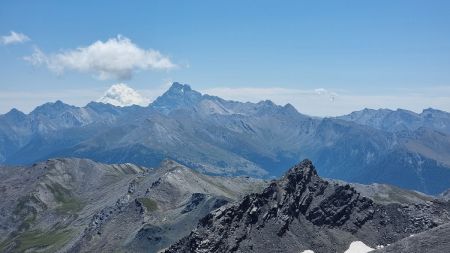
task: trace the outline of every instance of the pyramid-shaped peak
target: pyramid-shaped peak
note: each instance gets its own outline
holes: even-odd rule
[[[8,119],[9,120],[16,121],[25,120],[26,116],[26,114],[15,108],[14,108],[10,110],[10,111],[3,115],[0,115]]]
[[[17,115],[21,115],[19,116],[25,115],[23,112],[15,108],[13,108],[8,112],[5,114],[9,115],[13,116],[12,115],[16,116]]]
[[[41,105],[35,108],[31,113],[32,114],[50,114],[67,110],[71,108],[76,108],[73,106],[69,105],[65,103],[60,100],[58,100],[54,102],[49,102]]]
[[[293,180],[300,181],[300,180],[309,178],[312,176],[317,176],[317,172],[311,160],[307,159],[306,159],[290,168],[286,173],[284,178],[287,180]]]
[[[182,93],[190,91],[192,91],[190,85],[186,84],[182,84],[178,82],[174,82],[169,89],[168,92],[173,92]]]
[[[170,88],[162,95],[153,102],[151,106],[156,109],[164,113],[168,113],[173,110],[180,109],[191,108],[198,104],[202,98],[202,94],[201,93],[191,89],[189,85],[185,84],[181,84],[175,81]]]

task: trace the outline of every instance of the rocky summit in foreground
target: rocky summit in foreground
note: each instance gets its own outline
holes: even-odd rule
[[[0,168],[0,191],[2,199],[0,203],[0,252],[158,252],[162,251],[171,252],[298,252],[312,249],[315,253],[326,252],[343,252],[351,245],[367,245],[374,249],[379,245],[391,245],[383,248],[384,252],[411,252],[397,249],[427,249],[418,252],[434,252],[447,247],[442,238],[449,236],[450,204],[444,194],[438,198],[385,185],[349,185],[344,182],[321,179],[310,161],[306,160],[290,169],[280,180],[270,182],[244,177],[217,177],[205,175],[167,159],[157,168],[147,168],[129,164],[101,164],[88,159],[64,158],[45,161],[28,167]],[[425,243],[412,247],[411,238],[424,238]]]
[[[328,182],[319,177],[311,161],[306,160],[291,168],[279,181],[273,181],[262,193],[250,194],[236,204],[222,207],[202,218],[195,229],[187,236],[166,250],[165,253],[187,252],[300,252],[311,250],[317,253],[344,252],[352,242],[360,241],[374,249],[383,245],[391,244],[415,234],[432,229],[450,221],[450,206],[448,202],[442,201],[432,201],[410,205],[397,203],[379,204],[361,195],[351,186]]]

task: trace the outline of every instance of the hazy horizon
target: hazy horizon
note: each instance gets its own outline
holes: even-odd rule
[[[301,113],[312,116],[321,117],[332,117],[345,115],[355,111],[359,111],[365,109],[375,109],[373,110],[384,109],[394,110],[403,109],[408,110],[416,113],[420,113],[424,110],[430,108],[441,110],[440,108],[428,107],[418,108],[417,110],[411,109],[407,109],[400,107],[396,108],[378,107],[362,107],[358,109],[349,111],[341,114],[337,113],[332,115],[320,114],[319,115],[308,113],[308,107],[301,107],[297,104],[294,104],[288,101],[286,103],[282,98],[278,97],[266,98],[262,96],[260,100],[256,97],[247,96],[248,92],[256,90],[255,88],[238,88],[234,89],[218,87],[204,90],[196,90],[204,94],[218,96],[224,99],[242,102],[250,102],[255,103],[266,100],[271,100],[276,104],[282,106],[288,104],[292,105]],[[51,99],[45,98],[41,104],[31,105],[28,107],[21,108],[13,107],[4,112],[0,112],[0,115],[8,112],[13,109],[16,109],[27,114],[29,113],[42,104],[55,102],[59,100],[67,104],[79,107],[83,107],[92,102],[110,103],[116,106],[131,106],[129,105],[119,105],[106,101],[101,101],[107,91],[100,91],[100,90],[95,93],[88,94],[85,100],[73,103],[70,103],[71,99],[67,97],[63,98],[52,97]],[[163,94],[171,86],[167,85],[164,85],[153,90],[147,90],[135,91],[140,97],[145,99],[145,103],[133,103],[133,105],[143,106],[147,106],[155,100],[159,96]],[[312,90],[308,91],[298,91],[301,95],[313,98],[315,94],[317,99],[322,99],[325,95],[332,103],[331,99],[334,99],[331,94],[325,92],[327,91],[317,90]],[[258,91],[262,93],[267,93],[272,90],[269,88],[260,90]],[[285,94],[289,94],[289,92],[296,92],[291,90],[284,90]],[[88,98],[92,96],[92,100]],[[190,87],[195,90],[195,87]],[[302,111],[303,108],[306,111]]]
[[[450,6],[449,1],[378,1],[370,4],[354,1],[322,3],[299,1],[287,2],[283,5],[270,1],[253,2],[241,1],[228,1],[224,3],[201,1],[195,3],[158,1],[109,4],[105,1],[80,5],[53,1],[27,2],[15,1],[1,4],[0,13],[0,113],[5,113],[14,107],[27,112],[39,104],[59,99],[78,106],[99,98],[113,84],[124,83],[151,100],[163,92],[169,82],[176,81],[189,84],[195,89],[209,94],[240,101],[256,101],[270,99],[279,104],[292,103],[300,112],[317,116],[335,116],[366,108],[408,109],[417,112],[430,107],[450,112],[450,35],[448,29],[450,18],[446,11]]]

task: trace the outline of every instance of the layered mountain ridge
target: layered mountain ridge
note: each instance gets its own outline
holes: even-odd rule
[[[367,108],[360,111],[356,111],[344,116],[337,117],[337,118],[358,123],[358,124],[365,125],[384,130],[394,132],[409,130],[416,130],[422,127],[427,127],[446,133],[450,133],[450,118],[449,113],[431,108],[424,109],[421,113],[415,113],[407,110],[399,109],[395,110],[385,109],[380,109],[376,110]]]
[[[105,163],[133,163],[149,167],[156,166],[165,159],[171,159],[202,172],[221,175],[246,175],[265,178],[282,175],[284,168],[307,156],[316,163],[319,173],[324,177],[362,183],[386,183],[431,194],[437,194],[447,189],[450,178],[450,139],[448,131],[449,113],[429,109],[420,114],[402,110],[374,113],[383,115],[376,118],[371,110],[363,110],[355,116],[346,116],[339,118],[316,118],[301,114],[290,104],[279,106],[267,100],[256,103],[230,101],[197,92],[187,85],[174,82],[171,88],[147,107],[135,106],[121,107],[94,102],[82,107],[69,106],[60,101],[44,104],[27,115],[15,110],[0,116],[0,163],[11,165],[29,164],[55,157],[73,157],[86,158]],[[395,122],[383,125],[369,123],[373,122]]]

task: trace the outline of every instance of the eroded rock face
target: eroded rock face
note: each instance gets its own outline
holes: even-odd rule
[[[238,204],[221,208],[201,219],[196,230],[173,246],[165,252],[297,252],[309,249],[319,252],[343,252],[352,241],[360,240],[371,246],[382,245],[394,242],[411,234],[432,228],[449,220],[448,205],[404,205],[396,204],[382,205],[362,196],[348,185],[340,185],[327,182],[319,177],[311,161],[305,160],[289,170],[282,179],[273,182],[261,193],[248,195]]]

